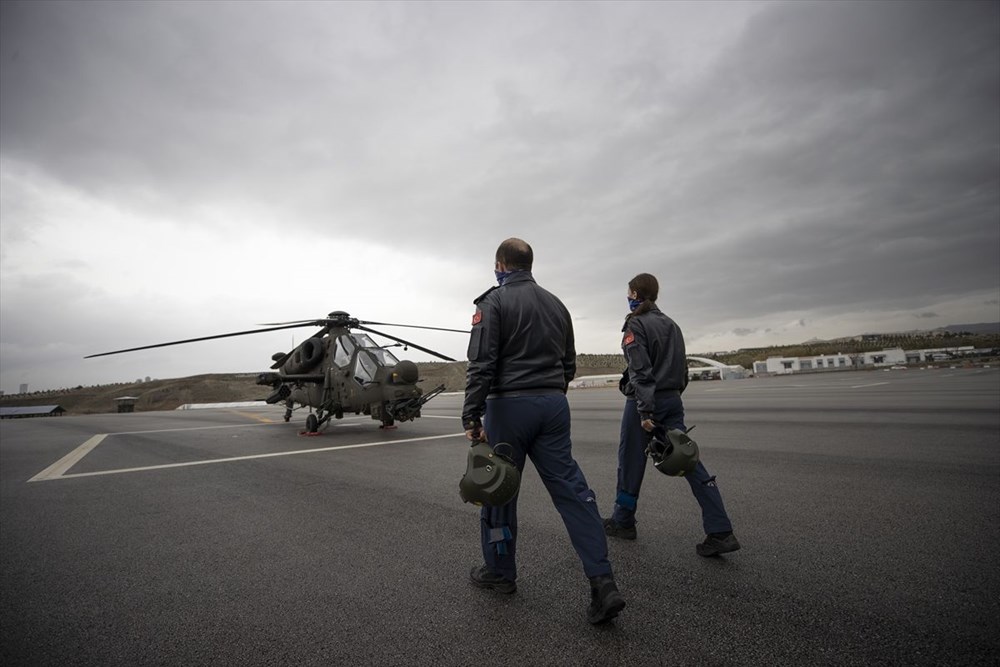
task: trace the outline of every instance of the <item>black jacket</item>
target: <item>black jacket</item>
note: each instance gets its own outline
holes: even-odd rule
[[[484,412],[486,398],[488,394],[530,390],[565,391],[576,370],[576,358],[573,328],[570,314],[559,299],[536,283],[529,271],[519,271],[510,275],[501,287],[493,288],[476,299],[468,353],[468,366],[462,424],[480,420]]]
[[[625,323],[622,347],[627,363],[628,381],[624,388],[625,396],[636,399],[638,411],[645,417],[651,417],[655,410],[655,393],[670,390],[682,391],[687,383],[687,370],[686,353],[683,335],[678,325],[654,305],[649,311],[640,315],[630,316]]]

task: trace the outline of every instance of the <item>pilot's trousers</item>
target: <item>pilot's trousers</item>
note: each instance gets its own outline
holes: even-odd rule
[[[625,404],[621,425],[620,445],[618,455],[618,482],[617,495],[612,519],[619,525],[630,526],[635,523],[636,506],[646,467],[647,457],[644,452],[649,438],[642,425],[635,399],[628,399]],[[732,527],[714,476],[710,475],[700,460],[694,471],[684,476],[701,509],[704,530],[706,534],[732,531]],[[683,402],[676,391],[656,395],[654,421],[668,429],[679,429],[685,431]],[[672,483],[673,479],[656,480],[660,483]],[[663,476],[658,472],[654,472],[659,477]]]
[[[519,470],[524,471],[526,457],[530,458],[564,523],[587,577],[611,574],[611,566],[607,556],[607,543],[594,492],[589,487],[582,471],[572,456],[570,433],[570,409],[565,395],[559,391],[552,393],[487,398],[484,425],[489,442],[498,452],[512,456]],[[483,555],[488,569],[510,580],[516,580],[517,512],[518,495],[507,504],[498,508],[483,506],[481,513],[481,534]],[[498,443],[508,443],[510,447],[498,446]]]

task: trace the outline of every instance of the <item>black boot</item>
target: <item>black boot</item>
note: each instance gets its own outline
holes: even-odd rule
[[[624,608],[626,604],[617,587],[612,575],[605,575],[590,578],[591,592],[591,601],[587,615],[588,621],[595,625],[605,623],[616,617]]]
[[[703,542],[696,545],[696,551],[698,555],[705,557],[711,557],[739,550],[741,546],[733,533],[731,531],[724,533],[712,533],[708,534]]]
[[[604,530],[606,535],[612,537],[628,540],[635,540],[637,536],[637,532],[635,524],[628,526],[621,525],[609,517],[603,521]]]
[[[493,572],[485,565],[477,567],[473,567],[470,573],[470,580],[472,584],[480,588],[490,589],[502,593],[509,594],[516,592],[516,583],[498,574]]]

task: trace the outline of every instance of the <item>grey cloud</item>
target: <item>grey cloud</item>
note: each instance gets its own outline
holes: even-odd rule
[[[1000,287],[999,245],[1000,25],[995,3],[155,3],[4,3],[0,3],[0,145],[4,168],[32,170],[135,215],[203,225],[206,209],[227,213],[232,234],[246,233],[239,211],[253,211],[255,223],[333,239],[361,238],[408,250],[415,271],[433,271],[440,256],[483,265],[484,285],[454,285],[473,296],[486,288],[494,245],[512,234],[535,245],[538,275],[591,327],[615,334],[624,314],[623,284],[641,270],[661,277],[661,305],[680,314],[684,329],[782,334],[797,315],[901,309],[918,313],[943,301]],[[44,236],[39,221],[5,198],[2,256],[10,267],[9,248]],[[5,286],[5,319],[26,319],[29,305]],[[261,256],[296,257],[293,247],[262,249]]]

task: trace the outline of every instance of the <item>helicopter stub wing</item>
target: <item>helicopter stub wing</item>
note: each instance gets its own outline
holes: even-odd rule
[[[325,374],[288,374],[286,375],[280,375],[281,380],[286,383],[290,382],[303,383],[325,383]]]
[[[261,373],[257,375],[256,384],[275,387],[289,383],[325,383],[325,375],[321,373],[295,374],[283,374],[268,372],[266,373]]]

